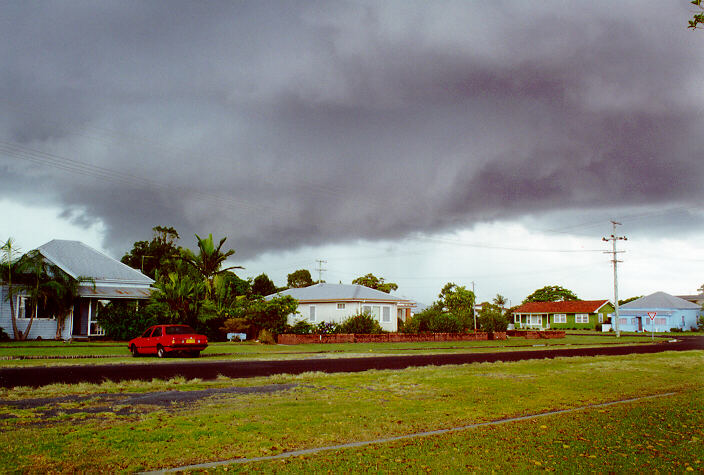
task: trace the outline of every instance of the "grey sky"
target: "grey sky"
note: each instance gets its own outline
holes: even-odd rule
[[[673,208],[681,212],[662,214],[653,226],[675,225],[682,234],[701,229],[701,220],[688,217],[699,209],[704,193],[701,139],[704,128],[704,34],[685,29],[690,14],[689,1],[404,2],[341,2],[144,2],[4,2],[0,14],[0,197],[61,209],[64,217],[82,225],[103,221],[105,247],[120,255],[157,224],[175,226],[184,237],[211,232],[226,236],[241,258],[253,258],[262,252],[346,242],[385,240],[466,229],[482,222],[528,220],[545,230],[621,213]]]

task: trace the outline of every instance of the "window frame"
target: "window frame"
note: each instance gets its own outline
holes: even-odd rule
[[[558,324],[566,324],[567,322],[567,314],[562,313],[560,314],[553,314],[553,323]]]
[[[589,315],[588,313],[577,313],[579,314],[575,314],[575,324],[587,324],[590,322]]]

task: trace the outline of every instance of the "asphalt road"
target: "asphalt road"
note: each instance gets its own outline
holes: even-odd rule
[[[75,384],[81,382],[99,383],[105,381],[168,379],[179,376],[187,378],[214,379],[219,375],[234,378],[242,378],[283,374],[296,374],[313,371],[332,373],[339,372],[356,372],[374,369],[401,369],[420,366],[458,364],[583,356],[641,354],[671,351],[704,350],[704,337],[699,336],[679,337],[677,342],[664,341],[650,345],[630,345],[595,348],[569,348],[504,352],[362,357],[255,361],[203,361],[145,364],[117,364],[6,368],[0,369],[0,387],[30,386],[35,387],[57,383]]]

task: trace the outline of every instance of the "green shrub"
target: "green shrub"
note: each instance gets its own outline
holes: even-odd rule
[[[404,325],[402,331],[405,333],[418,333],[431,331],[430,328],[430,322],[433,317],[442,314],[442,311],[434,307],[430,307],[416,314],[410,319],[407,320]]]
[[[442,313],[440,314],[432,315],[428,322],[428,327],[429,331],[437,333],[458,333],[462,331],[462,325],[456,317],[447,313]]]
[[[362,313],[351,317],[345,320],[340,326],[340,330],[342,333],[361,334],[376,334],[383,333],[383,330],[377,320],[371,315],[366,313]]]
[[[106,337],[116,340],[129,340],[141,334],[149,327],[158,323],[157,317],[149,306],[142,305],[141,308],[134,302],[124,302],[114,301],[100,308],[98,312],[97,321],[101,328],[105,330]]]
[[[481,329],[486,332],[505,332],[508,325],[508,319],[500,307],[493,304],[486,303],[482,305],[482,309],[478,317],[478,323]]]
[[[681,332],[684,331],[680,328],[677,328],[675,327],[670,329],[670,332]]]
[[[697,323],[697,327],[699,331],[704,331],[704,315],[702,315],[698,317]]]
[[[292,326],[288,330],[289,333],[298,334],[311,334],[314,328],[311,324],[304,320],[299,320]]]
[[[602,330],[602,324],[596,324],[595,329],[597,332],[601,332]]]
[[[9,335],[5,332],[3,328],[0,328],[0,341],[9,341],[10,339]]]
[[[263,344],[276,344],[273,334],[269,331],[265,329],[261,329],[258,336],[258,341]]]

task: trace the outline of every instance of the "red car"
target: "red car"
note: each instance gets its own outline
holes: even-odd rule
[[[207,337],[196,333],[190,326],[184,325],[157,325],[149,328],[140,336],[129,341],[128,347],[134,357],[149,354],[155,354],[161,358],[173,353],[187,354],[194,357],[199,356],[200,352],[208,346]]]

